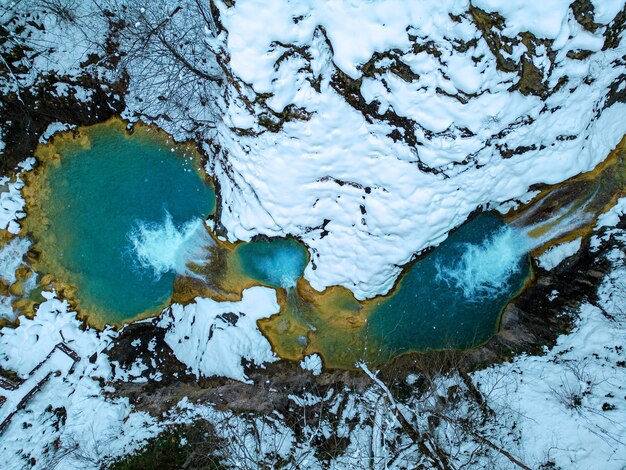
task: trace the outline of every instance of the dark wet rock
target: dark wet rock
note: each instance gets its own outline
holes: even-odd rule
[[[626,103],[626,74],[621,74],[610,86],[604,106],[605,109],[609,107],[618,102],[622,103]]]
[[[54,87],[59,83],[77,83],[73,80],[50,77],[45,78],[35,87],[21,91],[20,96],[14,93],[0,95],[0,119],[6,146],[0,158],[0,171],[4,174],[13,169],[17,163],[31,155],[37,145],[39,138],[50,124],[57,121],[77,125],[88,125],[101,122],[122,111],[124,107],[123,97],[124,83],[107,85],[95,79],[84,77],[81,82],[87,85],[86,89],[92,91],[92,97],[88,103],[77,99],[75,95],[65,96],[54,95]]]
[[[584,60],[591,56],[593,52],[589,50],[577,50],[575,51],[571,50],[567,52],[566,56],[571,59],[576,60]]]
[[[620,43],[622,34],[626,28],[626,4],[621,11],[607,27],[604,34],[605,40],[603,47],[603,51],[604,50],[612,48],[616,48]]]
[[[481,33],[490,50],[496,59],[497,68],[502,71],[507,72],[516,72],[518,68],[517,64],[511,59],[504,56],[503,53],[512,54],[512,48],[517,42],[500,34],[505,25],[505,19],[498,13],[489,13],[479,8],[470,5],[469,11],[474,23]]]
[[[413,72],[409,65],[402,61],[402,51],[398,50],[379,52],[374,53],[371,59],[366,63],[360,67],[363,76],[372,78],[379,74],[390,72],[396,75],[406,82],[409,83],[415,80],[419,79],[419,75]],[[380,67],[376,64],[383,59],[388,59],[392,63],[385,67]],[[432,49],[428,52],[435,54],[438,52],[434,43],[430,42]],[[409,35],[409,38],[415,42],[418,39]],[[429,49],[425,45],[424,50]],[[414,52],[420,52],[419,49]]]

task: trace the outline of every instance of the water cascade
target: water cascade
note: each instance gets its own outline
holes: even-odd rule
[[[520,271],[519,260],[532,249],[533,240],[508,227],[504,227],[481,243],[476,244],[464,243],[460,246],[461,256],[448,262],[440,261],[436,263],[437,281],[446,283],[449,287],[459,289],[466,299],[477,301],[488,299],[495,296],[502,290],[508,287],[511,277]]]
[[[295,287],[298,280],[302,275],[307,262],[306,252],[299,243],[291,239],[274,239],[270,241],[257,241],[237,246],[237,252],[239,256],[239,260],[244,272],[254,279],[270,286],[288,289]]]
[[[202,222],[214,209],[215,197],[211,184],[196,170],[198,159],[191,147],[173,145],[166,136],[146,127],[136,126],[133,135],[126,134],[124,122],[113,120],[107,123],[80,129],[78,135],[69,134],[56,137],[52,143],[38,149],[38,157],[42,163],[31,175],[26,191],[29,208],[26,225],[42,255],[38,268],[42,274],[52,274],[62,285],[70,299],[76,301],[77,307],[95,323],[119,323],[144,315],[158,313],[172,296],[176,275],[188,273],[186,263],[206,256],[202,248],[210,243]]]
[[[128,233],[129,249],[134,260],[141,269],[151,271],[157,281],[167,272],[197,277],[188,267],[189,263],[204,264],[208,259],[208,247],[214,245],[205,228],[203,220],[199,218],[192,219],[178,227],[174,224],[172,216],[166,211],[165,216],[162,222],[137,221],[132,230]]]

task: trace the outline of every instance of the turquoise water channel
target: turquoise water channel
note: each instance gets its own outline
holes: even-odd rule
[[[80,305],[109,323],[119,323],[162,305],[172,295],[175,276],[183,269],[190,254],[200,256],[205,238],[204,219],[214,210],[215,194],[211,186],[196,170],[194,161],[184,148],[165,144],[164,140],[144,135],[129,136],[114,127],[97,125],[86,131],[91,144],[88,149],[74,143],[63,144],[59,166],[50,166],[47,178],[51,195],[41,204],[49,222],[48,233],[43,237],[48,256],[53,256],[69,278],[63,280],[77,287]]]

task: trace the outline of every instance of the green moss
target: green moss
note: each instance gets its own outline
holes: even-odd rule
[[[226,468],[217,454],[220,444],[220,440],[216,438],[212,426],[208,421],[201,420],[189,425],[171,430],[150,441],[144,448],[134,454],[123,457],[112,463],[107,469],[112,470],[171,470],[184,468],[205,469],[217,470]]]

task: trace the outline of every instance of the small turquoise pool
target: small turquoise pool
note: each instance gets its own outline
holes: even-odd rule
[[[236,249],[238,257],[244,273],[258,281],[273,287],[292,288],[302,276],[307,263],[307,252],[305,247],[296,240],[277,238],[269,240],[257,241],[238,245]]]
[[[167,144],[164,138],[153,137],[146,131],[129,136],[117,126],[101,125],[87,128],[86,133],[91,144],[88,149],[71,142],[63,144],[58,150],[61,158],[58,166],[50,164],[46,177],[50,195],[40,205],[49,224],[48,231],[40,236],[45,257],[52,257],[68,279],[59,276],[63,281],[77,287],[77,295],[81,308],[96,314],[105,323],[119,323],[162,305],[172,294],[175,275],[184,269],[188,256],[200,256],[205,238],[204,219],[214,210],[215,194],[211,186],[194,168],[196,162],[183,147]]]

